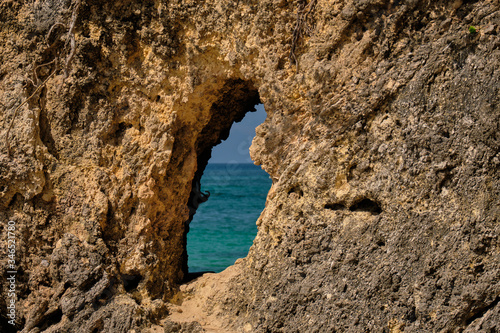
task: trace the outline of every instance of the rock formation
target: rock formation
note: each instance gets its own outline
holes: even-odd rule
[[[494,332],[500,329],[500,186],[499,167],[500,5],[498,0],[417,1],[413,0],[237,0],[192,1],[0,0],[0,193],[1,249],[7,251],[9,220],[15,223],[16,257],[16,329],[30,332],[146,332],[163,326],[168,331],[201,331],[198,322],[178,324],[166,318],[169,304],[181,298],[179,288],[187,272],[185,246],[191,189],[200,178],[214,145],[227,137],[231,125],[260,102],[264,103],[268,119],[259,127],[251,148],[252,158],[274,179],[264,211],[258,221],[258,234],[247,257],[237,263],[230,278],[215,293],[204,298],[203,308],[235,332]],[[0,303],[0,331],[14,331],[7,315],[8,284],[4,273]],[[9,257],[0,257],[1,268],[7,270]]]

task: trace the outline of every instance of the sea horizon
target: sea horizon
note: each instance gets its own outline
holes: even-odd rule
[[[245,257],[257,233],[256,222],[264,208],[267,195],[272,182],[268,174],[258,165],[251,163],[230,163],[209,163],[205,169],[201,182],[201,191],[210,192],[208,201],[200,205],[190,224],[190,230],[187,236],[188,266],[190,273],[209,271],[219,272],[231,265],[239,258]]]

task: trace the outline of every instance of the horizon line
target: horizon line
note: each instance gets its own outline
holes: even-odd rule
[[[241,162],[230,161],[226,162],[208,162],[208,164],[248,164],[252,165],[259,166],[252,162],[253,163],[249,162]]]

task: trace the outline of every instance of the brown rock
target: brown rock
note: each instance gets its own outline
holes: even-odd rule
[[[8,221],[15,221],[16,253],[17,329],[27,332],[137,332],[160,324],[166,313],[165,303],[176,293],[187,272],[185,243],[188,223],[200,199],[197,186],[213,146],[226,138],[231,125],[261,101],[269,117],[258,129],[251,148],[252,157],[274,179],[266,207],[258,221],[259,231],[248,257],[238,263],[238,272],[211,296],[203,291],[203,310],[226,320],[228,330],[255,332],[379,332],[499,331],[500,264],[499,257],[500,211],[499,150],[499,36],[490,28],[500,21],[498,0],[444,2],[356,0],[336,1],[141,1],[50,0],[46,1],[0,1],[0,219],[4,235],[0,247],[7,250]],[[166,320],[165,325],[182,331],[203,329],[200,323],[173,323]],[[6,309],[8,284],[3,278],[0,308]],[[4,311],[0,311],[0,331],[12,330]],[[466,29],[473,24],[487,28],[487,33],[472,35]],[[7,268],[8,256],[0,258],[1,267]]]

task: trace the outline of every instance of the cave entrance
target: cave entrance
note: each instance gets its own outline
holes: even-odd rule
[[[257,112],[247,112],[243,120],[233,125],[228,138],[222,143],[211,149],[211,157],[204,170],[199,184],[193,184],[201,194],[207,202],[198,207],[189,225],[189,231],[187,235],[188,272],[191,278],[202,272],[219,272],[231,265],[239,258],[245,257],[257,233],[256,221],[264,208],[267,194],[271,185],[271,180],[268,174],[258,166],[254,165],[249,154],[249,148],[255,134],[255,128],[265,120],[266,114],[263,105],[259,104],[255,108]]]

